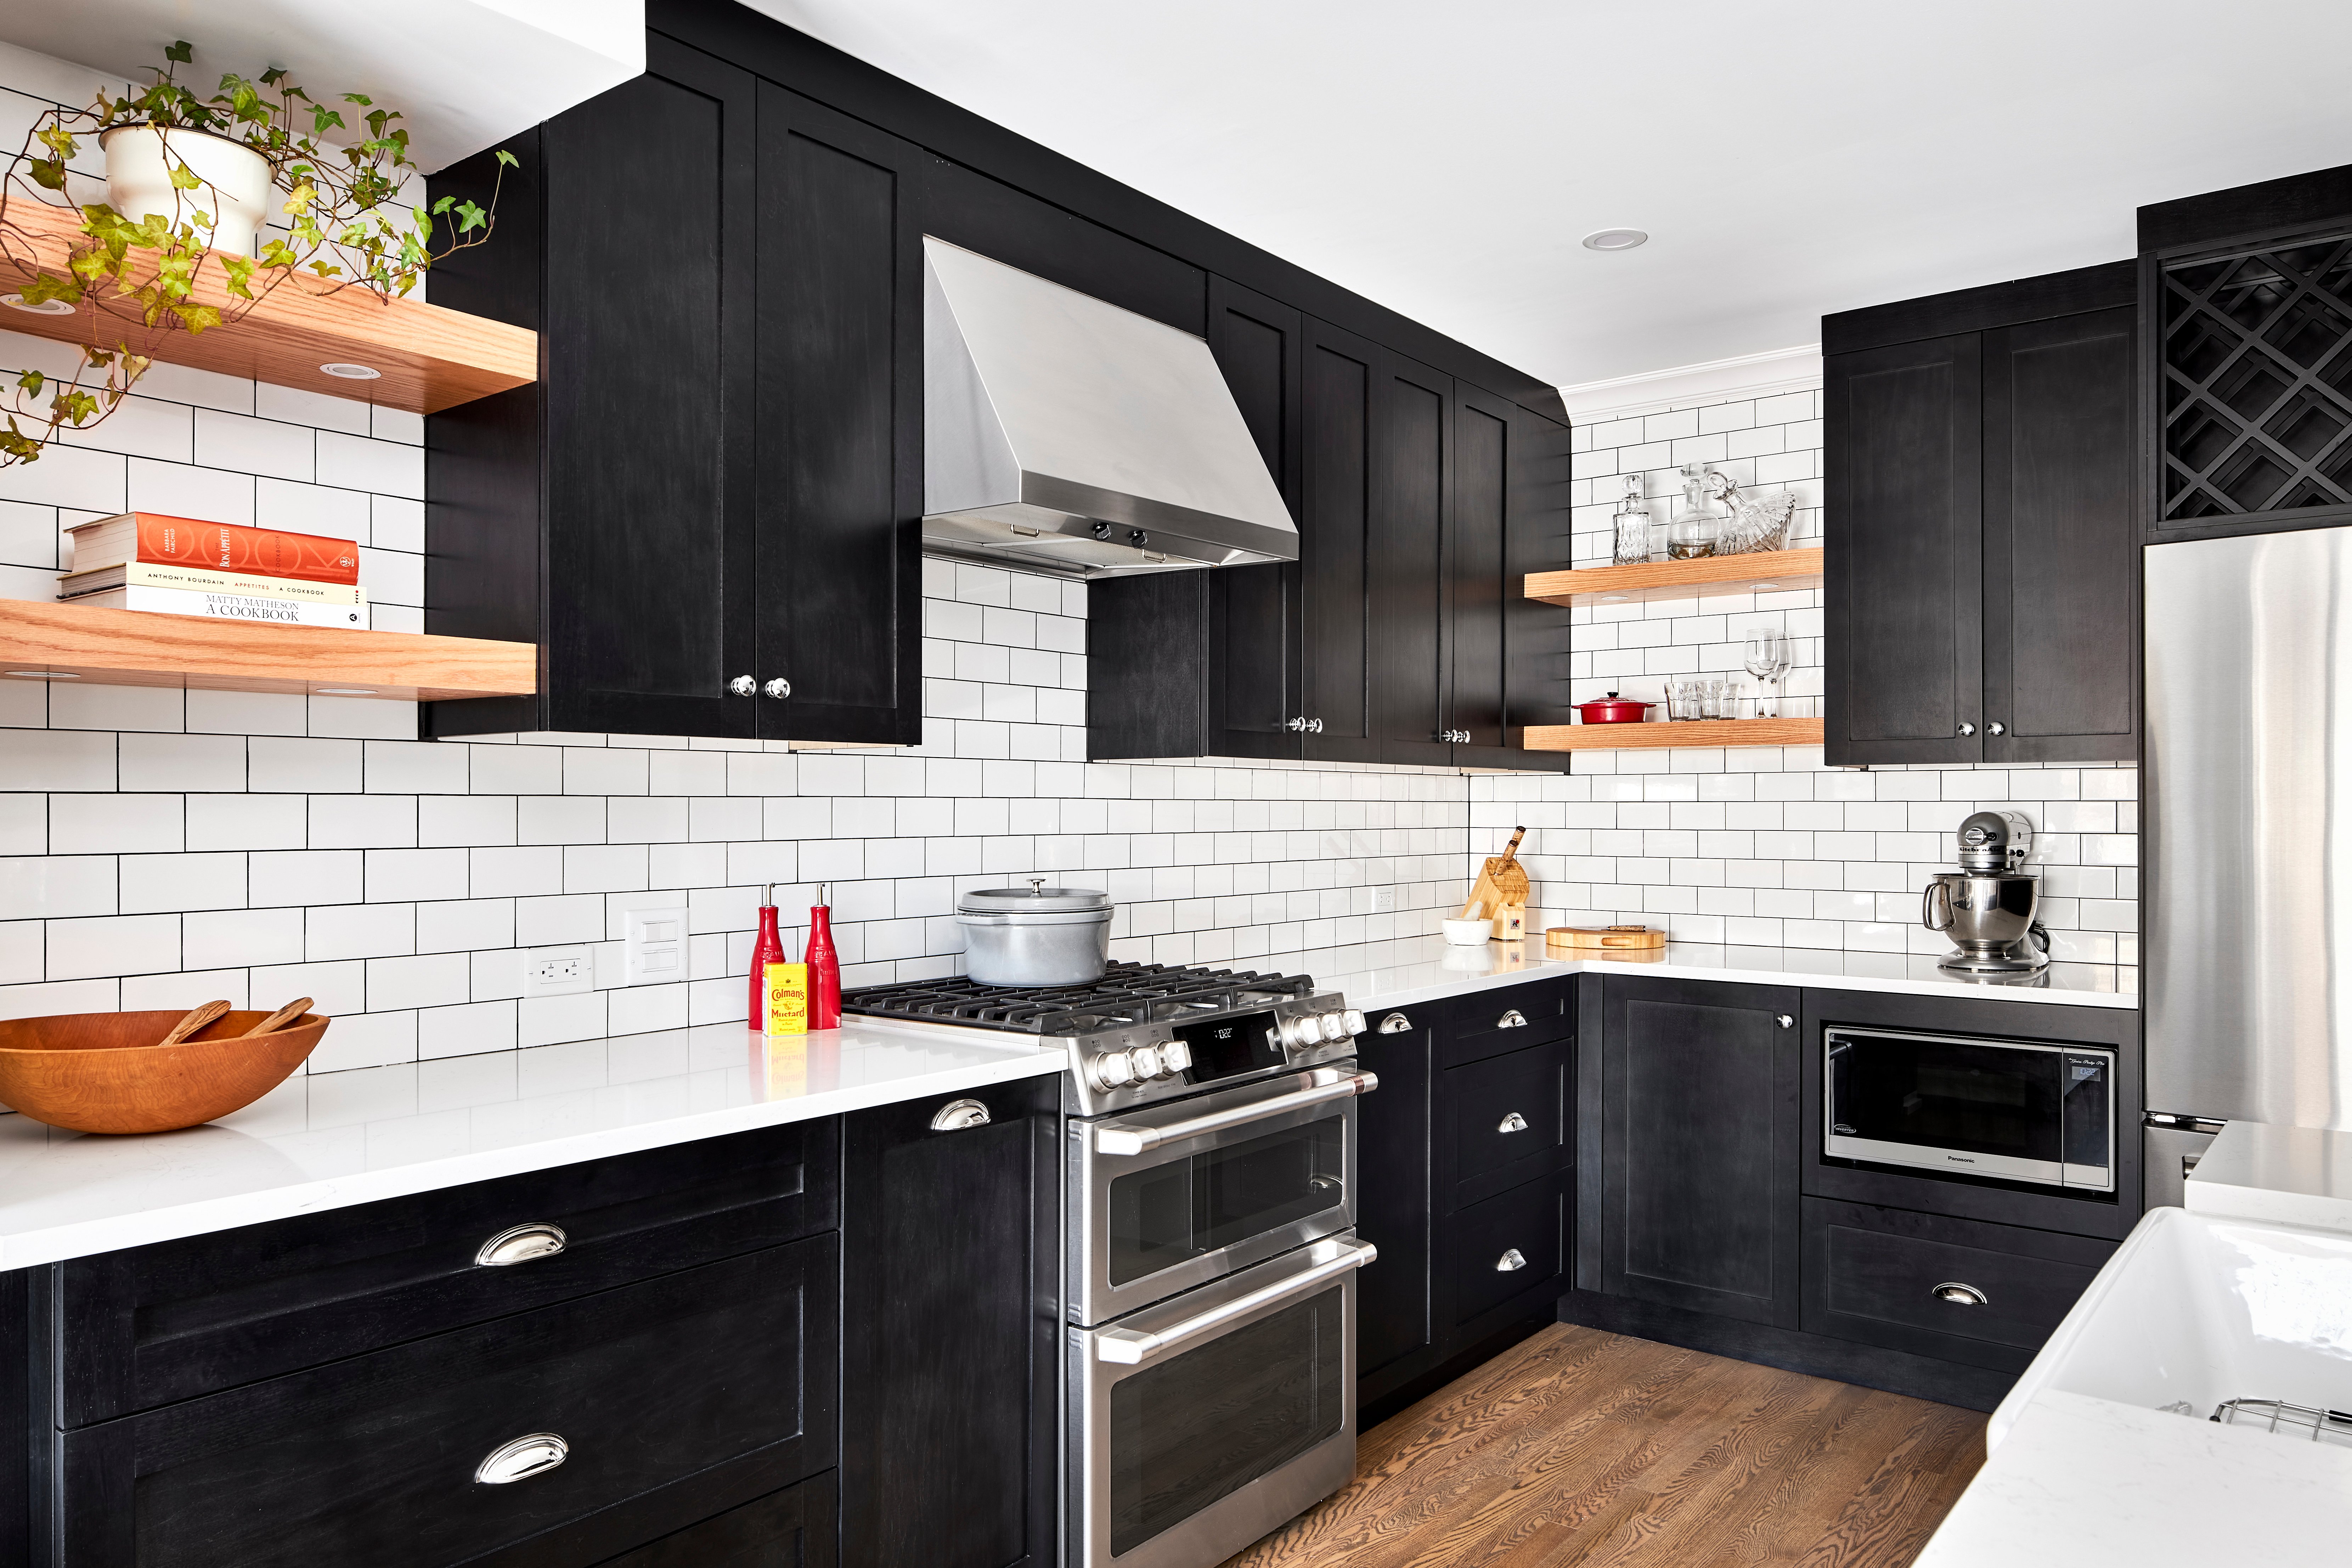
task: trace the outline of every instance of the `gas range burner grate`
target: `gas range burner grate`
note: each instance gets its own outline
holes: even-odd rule
[[[1015,987],[982,984],[961,977],[861,987],[843,993],[843,1012],[877,1017],[988,1027],[1049,1036],[1241,1006],[1248,994],[1301,996],[1311,994],[1315,984],[1308,977],[1114,962],[1097,983],[1063,987]]]

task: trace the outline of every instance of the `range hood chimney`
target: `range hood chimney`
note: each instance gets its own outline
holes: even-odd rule
[[[925,548],[929,552],[1082,577],[1297,560],[1297,531],[1203,339],[929,237],[925,237]]]

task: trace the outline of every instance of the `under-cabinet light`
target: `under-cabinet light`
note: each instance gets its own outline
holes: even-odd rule
[[[1646,231],[1629,227],[1613,227],[1598,230],[1584,236],[1580,243],[1584,247],[1598,251],[1615,251],[1634,248],[1645,243],[1649,237]]]
[[[1599,596],[1601,603],[1617,603],[1625,601],[1628,595],[1605,594]]]
[[[381,378],[381,373],[371,366],[348,362],[326,362],[318,366],[321,372],[334,377],[354,380],[373,380]]]
[[[362,696],[377,694],[374,689],[337,688],[322,688],[318,689],[316,694],[324,695],[341,695]]]
[[[5,673],[12,677],[43,679],[80,679],[79,675],[71,673],[29,670],[9,670]]]
[[[26,312],[47,315],[66,315],[75,313],[76,306],[71,302],[60,299],[28,303],[21,293],[9,293],[0,296],[0,303]]]

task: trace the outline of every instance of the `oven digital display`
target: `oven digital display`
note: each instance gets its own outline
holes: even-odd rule
[[[1286,1058],[1272,1037],[1277,1019],[1271,1010],[1174,1026],[1172,1033],[1188,1046],[1192,1058],[1192,1081],[1203,1082],[1282,1067]]]

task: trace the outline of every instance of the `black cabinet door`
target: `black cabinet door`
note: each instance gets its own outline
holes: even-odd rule
[[[546,245],[542,345],[545,407],[545,729],[748,738],[759,717],[758,704],[727,692],[730,679],[754,669],[755,406],[754,368],[756,82],[750,73],[653,35],[646,74],[547,122],[543,135]],[[650,274],[646,224],[659,213],[661,262]]]
[[[1825,363],[1825,626],[1826,631],[1825,760],[1833,765],[1977,762],[1983,756],[1982,683],[1980,674],[1981,412],[1979,333],[1965,334],[1830,356]]]
[[[2066,316],[1988,331],[1983,338],[1984,448],[1983,531],[1984,759],[1990,763],[2137,759],[2138,541],[2134,428],[2136,310],[2123,308]]]
[[[756,349],[758,633],[754,675],[764,691],[755,707],[764,738],[873,743],[919,743],[919,519],[921,508],[921,255],[916,189],[927,160],[916,148],[767,82],[758,95],[757,295],[745,302]],[[767,683],[782,679],[790,690],[781,700],[765,694]]]
[[[1447,574],[1454,509],[1454,384],[1451,378],[1385,350],[1376,360],[1370,504],[1366,553],[1368,584],[1369,713],[1377,760],[1389,763],[1444,764],[1451,760],[1446,700]],[[1316,755],[1315,737],[1309,736],[1308,755]]]
[[[29,1403],[29,1282],[42,1272],[36,1269],[0,1273],[0,1563],[33,1563],[29,1457],[26,1446],[32,1418]]]
[[[1454,742],[1454,761],[1469,766],[1565,770],[1565,756],[1528,752],[1522,744],[1527,725],[1570,721],[1566,700],[1570,616],[1567,609],[1528,599],[1521,589],[1525,575],[1570,559],[1569,429],[1466,384],[1456,382],[1452,553],[1448,570],[1447,728],[1468,736]]]
[[[1301,714],[1301,563],[1226,568],[1208,574],[1210,614],[1208,679],[1209,741],[1216,754],[1284,760],[1301,755],[1301,737],[1289,721]],[[1209,343],[1245,422],[1296,521],[1301,511],[1301,374],[1306,322],[1297,311],[1219,278],[1209,284]]]
[[[1373,636],[1371,543],[1382,353],[1375,345],[1319,322],[1308,322],[1302,363],[1302,505],[1300,516],[1304,649],[1301,715],[1313,728],[1306,742],[1306,755],[1318,760],[1371,762],[1380,752],[1370,704]]]
[[[1800,994],[1795,989],[1611,977],[1602,982],[1601,1288],[1605,1292],[1789,1328],[1799,1326]]]
[[[837,1498],[836,1477],[829,1473],[752,1501],[599,1564],[596,1568],[835,1568],[839,1559],[835,1515]]]
[[[844,1120],[844,1247],[846,1314],[844,1331],[843,1557],[863,1568],[1045,1568],[1055,1539],[1056,1352],[1059,1344],[1059,1121],[1057,1081],[1031,1079],[972,1092],[990,1118],[984,1124],[939,1131],[931,1124],[950,1100],[922,1100],[857,1113]]]
[[[1359,1272],[1358,1355],[1360,1387],[1374,1399],[1432,1363],[1438,1341],[1433,1300],[1433,1054],[1435,1004],[1383,1011],[1357,1042],[1361,1065],[1379,1078],[1379,1089],[1359,1100],[1357,1232],[1379,1248],[1380,1258]]]

